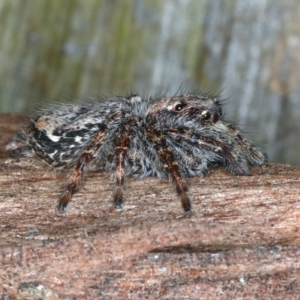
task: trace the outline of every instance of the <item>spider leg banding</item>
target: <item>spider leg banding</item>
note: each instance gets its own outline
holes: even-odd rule
[[[58,209],[62,211],[65,210],[66,207],[72,196],[78,187],[80,180],[82,177],[86,167],[93,158],[93,156],[97,150],[102,144],[105,139],[105,132],[102,130],[100,130],[93,139],[91,143],[88,147],[80,157],[74,170],[66,189],[61,195],[59,199]]]
[[[71,175],[64,190],[59,198],[58,209],[64,210],[76,191],[85,172],[91,170],[111,172],[115,174],[115,189],[113,193],[113,200],[115,207],[121,208],[123,204],[124,186],[125,177],[130,176],[137,178],[152,176],[171,179],[180,198],[184,211],[191,211],[191,206],[186,181],[186,177],[203,176],[214,166],[218,165],[225,168],[233,175],[250,175],[249,165],[262,166],[266,161],[266,155],[249,142],[235,126],[225,121],[219,98],[205,94],[195,94],[188,93],[167,97],[142,97],[138,95],[102,99],[97,102],[78,105],[62,105],[50,110],[46,110],[36,116],[24,130],[20,132],[6,148],[16,155],[19,154],[36,157],[54,168],[71,170]]]
[[[154,148],[162,161],[167,172],[171,175],[172,179],[175,184],[177,192],[181,199],[182,206],[185,211],[190,211],[191,207],[190,200],[187,194],[187,187],[181,175],[179,170],[177,161],[175,159],[173,154],[171,150],[168,146],[164,137],[160,132],[152,128],[148,128],[145,133],[146,138],[154,145]]]
[[[122,207],[123,199],[123,188],[125,172],[125,157],[129,147],[130,142],[129,131],[130,130],[122,130],[118,139],[115,147],[116,167],[116,185],[117,183],[116,189],[114,195],[114,201],[115,207],[120,208]]]

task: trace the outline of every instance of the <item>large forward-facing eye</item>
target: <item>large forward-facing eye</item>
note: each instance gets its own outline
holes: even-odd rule
[[[183,110],[183,109],[186,105],[186,104],[182,102],[178,102],[174,104],[173,109],[174,111],[179,112]]]
[[[202,119],[205,120],[209,120],[211,116],[211,113],[208,111],[206,110],[202,112],[201,115]]]

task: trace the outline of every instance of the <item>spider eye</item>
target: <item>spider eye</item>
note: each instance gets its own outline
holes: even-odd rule
[[[212,114],[208,111],[203,111],[201,114],[203,120],[207,120],[210,119],[211,115]]]
[[[174,109],[176,110],[174,111],[181,111],[183,108],[184,107],[183,104],[180,103],[176,105]]]

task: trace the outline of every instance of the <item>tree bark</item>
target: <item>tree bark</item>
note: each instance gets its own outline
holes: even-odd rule
[[[29,158],[12,159],[4,151],[4,146],[11,138],[25,117],[10,115],[1,115],[0,166],[0,294],[3,299],[225,299],[242,298],[279,299],[296,298],[300,291],[300,234],[299,229],[300,209],[299,168],[286,165],[268,164],[261,168],[252,168],[253,176],[233,177],[221,169],[212,170],[205,178],[188,178],[189,189],[192,200],[192,213],[184,214],[173,187],[168,181],[151,178],[139,180],[127,178],[124,209],[115,211],[112,204],[113,182],[109,173],[88,173],[64,214],[56,211],[57,199],[69,174],[54,171]]]

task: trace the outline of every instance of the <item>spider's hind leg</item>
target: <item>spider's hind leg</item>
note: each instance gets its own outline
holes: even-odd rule
[[[58,210],[60,211],[64,211],[72,196],[78,187],[86,166],[90,160],[88,153],[84,153],[81,157],[77,164],[75,169],[72,174],[71,178],[65,190],[61,195],[59,199]]]
[[[83,177],[84,171],[89,162],[93,159],[94,154],[103,144],[106,138],[106,135],[104,129],[101,129],[95,136],[90,144],[84,152],[80,157],[74,170],[72,174],[68,184],[64,192],[60,195],[58,206],[58,210],[64,211],[66,207],[72,196],[78,187],[81,179]]]
[[[10,152],[12,156],[17,157],[21,156],[23,154],[30,154],[30,149],[28,145],[26,145],[26,138],[24,132],[20,132],[22,133],[18,133],[13,139],[13,141],[6,146],[5,150]]]
[[[120,133],[115,149],[116,165],[116,188],[114,194],[114,204],[116,208],[122,208],[123,200],[123,189],[125,173],[125,160],[126,154],[128,150],[130,142],[130,139],[129,132],[128,132],[124,130]]]

